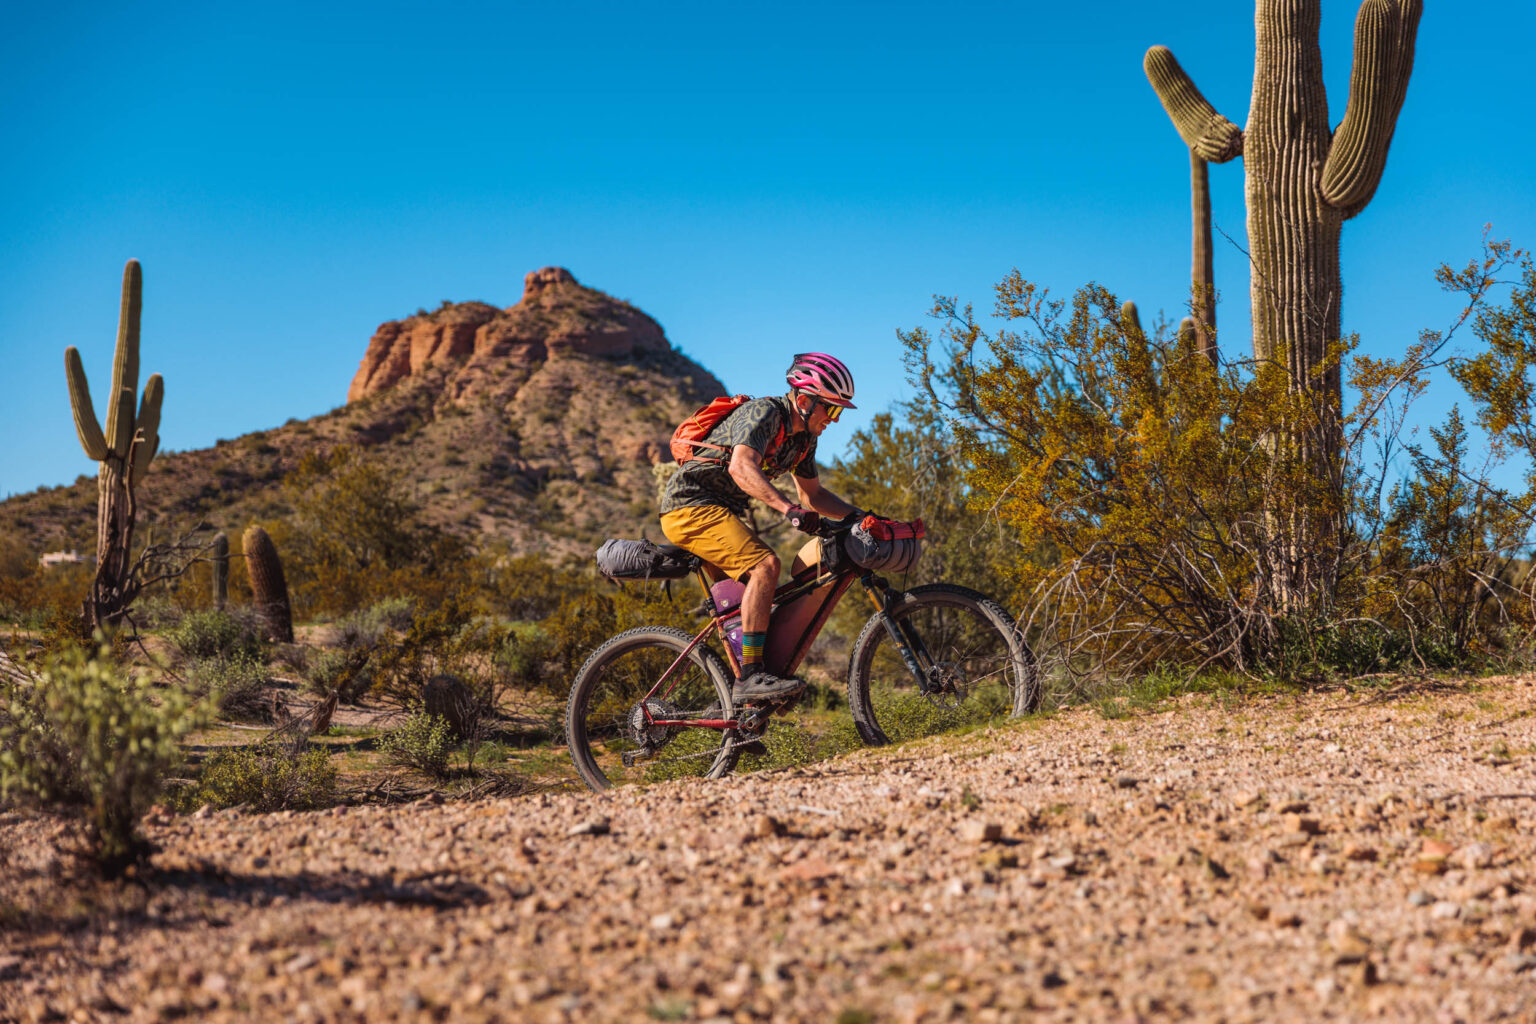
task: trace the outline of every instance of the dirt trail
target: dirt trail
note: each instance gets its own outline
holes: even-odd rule
[[[1106,721],[1087,708],[1016,726],[844,758],[804,770],[601,795],[571,793],[472,803],[345,808],[319,814],[217,814],[154,823],[150,833],[163,846],[142,889],[71,888],[60,882],[41,821],[0,817],[0,1018],[106,1019],[497,1020],[933,1021],[942,1020],[1536,1020],[1536,722],[1532,676],[1366,697],[1331,694],[1252,700],[1224,709],[1205,697],[1184,698],[1158,713]]]

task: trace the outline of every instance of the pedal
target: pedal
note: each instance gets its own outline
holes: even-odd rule
[[[654,759],[657,753],[655,748],[640,748],[632,750],[626,750],[621,753],[621,763],[627,768]]]

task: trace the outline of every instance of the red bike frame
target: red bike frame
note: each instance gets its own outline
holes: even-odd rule
[[[873,574],[861,569],[822,572],[818,567],[809,567],[797,576],[776,588],[770,625],[780,636],[799,627],[799,633],[788,633],[793,639],[786,649],[783,645],[774,645],[781,658],[768,660],[771,671],[789,675],[801,662],[843,595],[862,574],[877,609],[884,610],[871,581]],[[705,728],[728,730],[739,728],[737,719],[673,719],[652,717],[650,701],[713,629],[721,641],[734,672],[739,676],[740,666],[727,639],[728,625],[742,613],[739,607],[727,613],[714,615],[656,682],[640,703],[648,725]],[[701,564],[696,572],[712,611],[715,607],[707,576]],[[664,701],[676,684],[676,680],[660,696]],[[824,588],[826,592],[816,602],[816,592]]]

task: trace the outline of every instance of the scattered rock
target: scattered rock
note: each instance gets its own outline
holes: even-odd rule
[[[1430,908],[1431,917],[1438,919],[1453,919],[1459,917],[1462,912],[1462,905],[1453,901],[1440,900],[1434,903]]]
[[[1375,847],[1355,842],[1345,843],[1343,854],[1346,860],[1358,862],[1373,862],[1377,860],[1379,855],[1378,851]]]
[[[1297,813],[1288,813],[1282,819],[1282,826],[1285,832],[1290,833],[1300,832],[1309,836],[1321,834],[1323,830],[1319,821],[1314,818],[1305,817]]]
[[[1458,849],[1452,855],[1447,858],[1450,863],[1468,870],[1479,870],[1491,867],[1494,860],[1494,849],[1490,844],[1483,842],[1475,842]]]
[[[959,830],[961,838],[969,842],[994,842],[1002,838],[1002,828],[1001,824],[970,818],[961,821]]]
[[[573,836],[589,835],[594,836],[609,835],[611,826],[610,819],[606,817],[597,817],[575,825],[568,830],[568,835]]]
[[[1353,922],[1339,919],[1330,923],[1327,930],[1328,941],[1335,954],[1335,963],[1340,964],[1355,963],[1365,959],[1371,951],[1372,945],[1371,940]]]
[[[1128,775],[1120,775],[1115,778],[1114,783],[1115,788],[1125,790],[1134,789],[1139,785],[1141,780],[1136,777]]]
[[[784,826],[780,821],[768,814],[759,814],[753,819],[752,834],[758,838],[770,838],[784,834]]]

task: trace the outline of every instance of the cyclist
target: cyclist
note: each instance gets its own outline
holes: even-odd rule
[[[853,408],[854,379],[842,361],[823,353],[796,354],[786,374],[787,395],[754,399],[740,406],[713,428],[706,440],[711,444],[679,468],[667,485],[661,500],[661,526],[667,538],[746,585],[742,603],[743,643],[740,676],[733,689],[733,701],[776,700],[793,696],[805,687],[804,680],[774,676],[762,664],[774,591],[781,571],[781,560],[742,520],[753,497],[785,516],[801,532],[813,535],[822,517],[843,518],[858,510],[819,484],[815,455],[818,436],[848,408]],[[792,501],[771,482],[790,469],[798,500]]]

